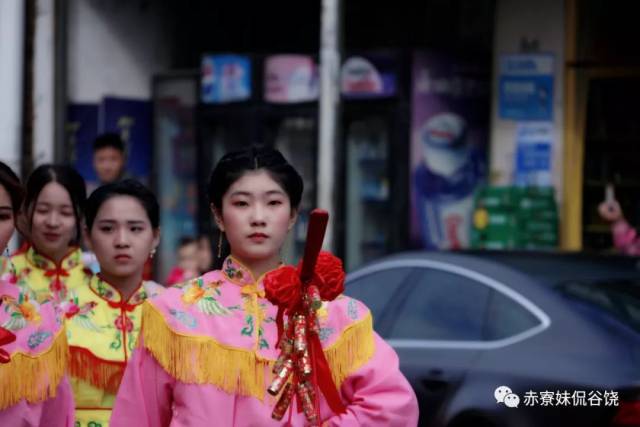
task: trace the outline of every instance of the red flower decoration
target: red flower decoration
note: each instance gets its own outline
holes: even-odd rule
[[[317,286],[322,300],[327,301],[331,301],[338,297],[344,290],[345,275],[342,262],[339,258],[326,251],[321,251],[318,256],[313,278],[312,283]]]
[[[118,316],[115,320],[114,324],[118,330],[129,332],[133,331],[133,324],[129,318],[125,317],[124,318],[125,320],[123,324],[123,316]]]
[[[295,267],[287,265],[279,268],[267,274],[264,278],[263,282],[265,289],[265,295],[268,300],[275,305],[283,308],[287,310],[293,310],[301,299],[301,284],[299,274]]]
[[[15,341],[17,336],[10,331],[0,326],[0,347],[7,345]],[[8,352],[4,349],[0,348],[0,363],[6,364],[6,363],[10,362],[10,356]]]
[[[78,314],[80,310],[78,306],[75,304],[74,304],[72,300],[70,300],[70,304],[65,313],[66,318],[71,318],[77,314]]]

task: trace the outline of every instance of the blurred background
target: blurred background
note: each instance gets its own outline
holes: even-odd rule
[[[63,161],[75,165],[89,183],[97,181],[92,166],[92,143],[98,134],[116,131],[126,143],[127,173],[147,183],[158,194],[162,209],[162,240],[157,263],[157,277],[166,277],[181,237],[213,232],[205,189],[212,166],[225,151],[255,143],[277,146],[304,175],[305,189],[300,219],[285,252],[289,262],[297,259],[303,247],[307,212],[316,207],[330,208],[333,228],[328,244],[352,270],[383,255],[407,249],[535,249],[556,248],[607,252],[612,246],[610,226],[598,216],[598,204],[613,190],[632,226],[640,217],[640,157],[634,145],[639,142],[640,52],[636,20],[639,2],[583,0],[437,0],[384,2],[321,0],[262,2],[236,1],[102,0],[3,0],[0,4],[0,102],[1,157],[25,178],[37,164]]]

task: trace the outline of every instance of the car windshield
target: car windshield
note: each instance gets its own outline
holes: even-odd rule
[[[609,280],[598,280],[594,281],[578,280],[573,280],[562,282],[555,287],[562,295],[569,299],[589,306],[605,312],[613,316],[635,330],[640,332],[640,279],[611,279]]]

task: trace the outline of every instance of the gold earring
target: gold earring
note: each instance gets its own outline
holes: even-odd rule
[[[220,258],[221,258],[222,252],[222,245],[223,235],[223,231],[220,231],[219,236],[217,247],[217,257]]]

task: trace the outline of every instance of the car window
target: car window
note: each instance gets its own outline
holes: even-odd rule
[[[401,267],[383,270],[371,273],[352,281],[348,282],[344,293],[349,296],[359,300],[366,304],[372,313],[375,329],[377,320],[379,320],[385,308],[412,270],[410,267]]]
[[[495,340],[502,339],[519,334],[540,324],[540,320],[532,313],[519,303],[497,291],[492,291],[490,298],[488,308],[485,339],[489,340]]]
[[[636,279],[630,279],[626,280],[618,279],[613,279],[609,280],[585,281],[568,281],[557,285],[555,289],[561,293],[564,297],[576,303],[584,304],[598,310],[603,313],[613,317],[629,326],[637,331],[640,331],[640,281]]]
[[[491,290],[488,286],[460,275],[430,268],[420,268],[411,279],[413,286],[410,292],[406,294],[390,333],[390,338],[403,339],[449,340],[460,340],[465,341],[482,340],[482,331],[488,300]]]

